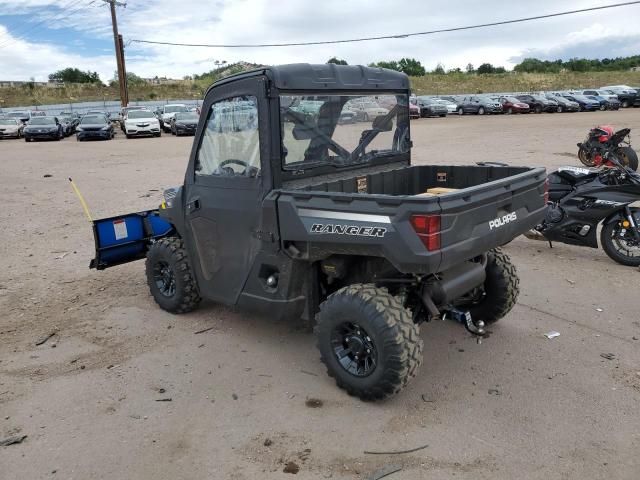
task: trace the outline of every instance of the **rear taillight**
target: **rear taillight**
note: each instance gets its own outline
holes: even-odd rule
[[[441,217],[438,215],[413,215],[411,218],[411,224],[415,231],[426,248],[430,251],[434,251],[441,248],[441,238],[440,234],[441,226]]]
[[[544,184],[544,200],[545,206],[549,201],[549,180],[550,179],[546,178]]]

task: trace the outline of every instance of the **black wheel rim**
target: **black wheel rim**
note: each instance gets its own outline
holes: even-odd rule
[[[612,243],[614,248],[620,255],[631,258],[636,258],[640,257],[640,242],[636,241],[631,231],[619,225],[612,231]],[[623,229],[625,230],[623,234]]]
[[[360,377],[365,377],[374,372],[378,362],[378,354],[373,340],[366,331],[357,324],[352,322],[344,322],[333,329],[331,336],[331,345],[336,359],[343,369],[353,376]]]
[[[157,289],[163,296],[168,297],[174,296],[176,291],[175,276],[173,270],[167,262],[159,261],[154,265],[153,274],[153,279]]]

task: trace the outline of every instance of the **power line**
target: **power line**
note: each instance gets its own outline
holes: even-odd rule
[[[33,28],[32,21],[37,19],[38,17],[34,18],[29,18],[28,20],[18,23],[14,24],[12,28],[7,27],[5,36],[8,38],[11,36],[20,36],[24,32]],[[70,7],[75,3],[78,3],[83,0],[71,0],[65,5],[56,5],[55,7],[58,11],[50,13],[49,15],[44,15],[39,23],[46,22],[60,14],[60,12]],[[3,41],[7,41],[4,38]]]
[[[131,39],[130,42],[150,44],[193,47],[226,48],[254,48],[277,47],[304,46],[349,43],[362,42],[389,39],[402,39],[415,36],[420,36],[490,27],[525,22],[588,12],[640,4],[640,0],[594,7],[586,8],[530,17],[473,25],[440,29],[429,31],[389,35],[337,40],[262,44],[200,44],[167,42],[139,39]]]

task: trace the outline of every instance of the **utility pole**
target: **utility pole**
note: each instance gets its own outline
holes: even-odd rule
[[[115,6],[126,6],[126,4],[117,0],[102,0],[110,5],[112,23],[117,66],[119,85],[120,97],[122,107],[127,106],[128,101],[127,98],[126,74],[124,68],[124,58],[122,45],[119,36]]]
[[[129,104],[129,99],[127,75],[126,65],[124,51],[124,43],[123,38],[121,34],[118,35],[120,49],[119,49],[122,66],[122,76],[124,79],[124,100],[123,105],[126,106]]]

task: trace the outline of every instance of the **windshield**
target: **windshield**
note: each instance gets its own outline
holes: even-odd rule
[[[11,112],[7,114],[8,117],[17,118],[24,118],[29,117],[29,114],[26,112],[21,112],[17,111],[19,112]]]
[[[177,121],[178,120],[191,120],[195,121],[199,120],[199,116],[197,113],[193,112],[185,112],[183,113],[177,113],[175,117]]]
[[[150,118],[154,118],[154,117],[153,113],[149,111],[139,110],[132,110],[128,112],[127,116],[129,119]]]
[[[0,117],[0,125],[17,125],[17,124],[16,120],[12,119],[1,119]]]
[[[107,119],[103,116],[95,115],[87,115],[82,118],[81,124],[105,124]]]
[[[188,110],[186,106],[183,106],[178,105],[174,106],[166,106],[164,109],[164,113],[166,113],[187,112]]]
[[[578,100],[585,101],[589,101],[593,100],[583,95],[573,95],[573,99],[574,98]]]
[[[50,117],[38,117],[36,118],[32,118],[29,123],[31,125],[55,125],[55,119]]]
[[[504,100],[511,103],[521,103],[521,101],[514,97],[504,97],[503,100]]]
[[[284,169],[298,169],[326,165],[343,166],[367,161],[376,157],[394,155],[408,152],[410,146],[409,133],[408,97],[404,95],[384,95],[384,107],[379,104],[380,94],[372,95],[304,95],[292,96],[284,95],[280,97],[283,157]],[[307,108],[312,104],[314,109]]]

